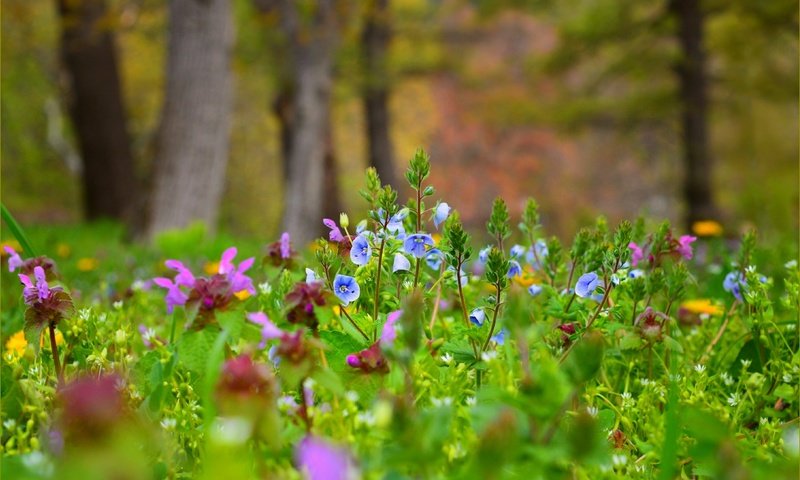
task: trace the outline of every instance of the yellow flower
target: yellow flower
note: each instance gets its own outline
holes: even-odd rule
[[[240,290],[242,291],[235,292],[234,295],[237,299],[241,300],[245,300],[251,296],[250,292],[247,290]]]
[[[206,262],[203,267],[204,272],[208,275],[214,275],[218,273],[219,273],[219,262],[214,261],[212,262]]]
[[[706,299],[697,299],[693,300],[687,300],[681,304],[680,308],[691,313],[698,314],[719,315],[724,312],[721,306],[712,304],[710,300]]]
[[[723,228],[721,224],[716,221],[712,220],[702,220],[693,222],[692,227],[692,232],[696,235],[702,237],[709,237],[720,236],[723,232]]]
[[[79,271],[85,272],[94,271],[97,267],[99,262],[93,258],[86,257],[80,258],[77,262],[77,267]]]
[[[69,256],[71,252],[71,250],[70,246],[64,243],[59,243],[56,248],[57,255],[62,258],[65,258]]]
[[[442,235],[438,233],[433,233],[431,236],[437,246],[441,241],[442,237]]]
[[[341,310],[340,306],[336,305],[338,306],[333,306],[332,309],[335,315],[338,316],[340,315],[341,311]]]
[[[5,345],[6,355],[11,359],[17,358],[21,357],[24,353],[26,349],[28,344],[25,338],[24,331],[21,330],[10,336]]]
[[[535,272],[530,266],[525,266],[521,274],[516,276],[512,280],[513,282],[526,288],[535,283],[537,283],[538,278]]]
[[[15,240],[4,240],[0,245],[0,257],[4,256],[8,256],[8,253],[6,252],[4,247],[8,246],[15,250],[18,253],[22,253],[22,248],[20,244]]]

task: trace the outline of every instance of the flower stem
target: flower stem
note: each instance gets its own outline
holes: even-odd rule
[[[386,237],[384,236],[381,241],[378,256],[378,269],[377,273],[374,300],[373,321],[376,322],[376,327],[373,332],[373,341],[375,341],[377,337],[377,325],[379,305],[380,287],[381,281],[382,267],[382,263]]]
[[[63,372],[61,364],[56,340],[55,331],[55,325],[50,322],[49,329],[49,334],[51,346],[51,351],[53,358],[54,365],[56,373],[58,379],[58,383],[59,387],[64,386]]]
[[[419,276],[420,272],[420,260],[418,257],[416,260],[415,272],[414,283],[414,289],[416,289],[418,285]]]
[[[341,306],[340,310],[350,322],[354,327],[368,342],[370,341],[370,337],[362,330],[352,318],[346,310],[345,307]]]
[[[496,296],[495,307],[493,313],[492,321],[488,335],[481,349],[481,353],[486,350],[492,337],[494,330],[496,326],[496,322],[501,305],[500,302],[501,293],[501,289],[499,285],[495,285],[496,289]]]

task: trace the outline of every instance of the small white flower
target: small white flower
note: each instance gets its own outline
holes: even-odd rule
[[[785,263],[784,267],[787,269],[791,269],[795,268],[798,264],[797,260],[791,260],[786,263]]]
[[[375,417],[372,411],[364,411],[366,412],[361,412],[356,415],[356,423],[360,425],[364,425],[365,426],[370,427],[374,426],[376,422]]]
[[[466,405],[468,406],[472,406],[476,405],[477,401],[476,397],[472,396],[471,397],[467,397],[465,400]]]
[[[103,323],[105,322],[107,318],[107,314],[104,312],[97,316],[97,318],[98,322]]]
[[[431,400],[432,405],[437,407],[446,406],[450,406],[452,403],[452,398],[450,397],[446,397],[439,399],[441,398],[432,397]]]
[[[623,467],[627,464],[628,460],[628,459],[627,455],[621,454],[616,454],[612,455],[612,462],[614,466],[615,467],[619,468]]]
[[[152,328],[148,328],[143,332],[142,336],[145,342],[150,342],[156,337],[156,333],[154,329]]]
[[[782,376],[782,379],[784,383],[791,383],[793,378],[791,374],[787,373]]]
[[[734,379],[726,372],[724,372],[720,374],[720,376],[726,386],[730,386],[734,383]]]
[[[496,359],[498,355],[496,351],[486,351],[488,352],[483,352],[481,355],[481,359],[485,362],[489,362],[492,360]]]
[[[742,365],[745,369],[748,369],[751,364],[751,360],[747,359],[741,359],[740,361]]]
[[[678,382],[682,379],[682,375],[678,374],[671,374],[669,377],[671,381]]]
[[[733,393],[727,398],[727,402],[731,407],[735,407],[739,402],[740,401],[740,397],[738,393]]]
[[[759,423],[761,424],[759,425],[765,426],[763,425],[768,425],[769,421],[769,419],[765,417],[760,417]]]
[[[709,264],[707,268],[708,272],[714,275],[718,274],[722,271],[722,267],[721,265],[712,263],[713,264]]]
[[[699,364],[698,364],[694,366],[694,370],[698,373],[702,374],[704,373],[706,369],[705,365]]]
[[[272,288],[269,282],[265,282],[258,285],[259,290],[262,295],[268,295],[272,292]]]
[[[345,396],[349,402],[350,401],[352,403],[356,403],[359,399],[359,394],[355,391],[350,390],[346,392]]]
[[[596,417],[598,413],[598,408],[593,406],[591,407],[587,407],[586,410],[589,415],[593,417]]]
[[[14,430],[16,426],[16,421],[13,419],[10,419],[3,421],[3,427],[7,430]]]
[[[651,382],[649,379],[645,378],[642,378],[638,379],[639,383],[644,387],[647,387]]]
[[[160,423],[162,427],[166,430],[171,430],[175,428],[176,424],[177,423],[175,418],[164,418]]]
[[[117,310],[119,310],[122,308],[123,304],[124,303],[120,300],[113,303],[113,308]]]
[[[441,361],[448,365],[450,365],[451,364],[453,360],[453,356],[448,352],[449,353],[446,353],[440,357]]]
[[[628,400],[632,398],[632,394],[631,393],[626,391],[621,395],[624,400]]]
[[[215,421],[212,433],[215,439],[221,443],[232,445],[240,445],[245,443],[250,436],[252,429],[252,423],[247,419],[240,417],[230,417],[226,418],[219,418]]]

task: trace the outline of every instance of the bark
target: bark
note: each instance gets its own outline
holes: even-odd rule
[[[172,0],[169,4],[169,38],[166,93],[156,150],[154,187],[148,233],[151,237],[162,230],[184,227],[195,221],[203,221],[211,231],[215,230],[224,186],[229,144],[230,116],[232,104],[232,79],[230,64],[233,35],[233,26],[230,0]]]
[[[326,123],[325,142],[324,169],[324,187],[322,213],[323,217],[334,219],[338,222],[339,214],[343,211],[339,186],[338,183],[338,174],[337,161],[335,152],[332,125],[329,117]]]
[[[83,205],[86,218],[90,220],[106,217],[132,222],[137,211],[137,186],[122,97],[115,46],[112,34],[104,20],[107,14],[104,0],[84,0],[80,1],[58,0],[58,10],[61,26],[61,39],[60,54],[69,82],[67,101],[69,113],[73,124],[82,162]]]
[[[684,172],[684,183],[683,192],[687,207],[686,220],[688,229],[697,220],[714,218],[718,214],[713,197],[713,164],[708,145],[708,82],[706,72],[706,56],[703,45],[704,17],[699,0],[671,0],[670,9],[677,22],[679,43],[682,51],[682,57],[677,69],[679,80],[679,95],[682,112],[681,120]]]
[[[397,174],[395,170],[393,146],[390,133],[390,121],[389,100],[390,96],[387,63],[387,57],[391,36],[388,0],[371,0],[367,9],[364,29],[362,33],[362,42],[364,49],[365,82],[364,95],[364,106],[367,131],[369,163],[378,171],[383,184],[387,184],[396,189],[400,188]]]
[[[280,11],[282,27],[287,36],[290,53],[291,74],[294,84],[288,137],[289,141],[286,176],[283,226],[291,235],[296,245],[303,245],[320,234],[324,204],[338,199],[325,197],[335,193],[325,190],[326,164],[326,151],[330,151],[330,100],[333,72],[333,57],[337,36],[335,4],[333,0],[318,1],[310,21],[301,21],[294,2],[286,0],[281,3]],[[330,156],[328,172],[336,164]]]

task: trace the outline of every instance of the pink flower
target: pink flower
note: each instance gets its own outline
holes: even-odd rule
[[[280,254],[282,259],[287,259],[291,257],[291,249],[290,236],[288,232],[284,232],[280,238]]]
[[[188,288],[192,288],[195,282],[195,278],[191,271],[187,268],[179,261],[170,259],[165,262],[165,265],[169,268],[178,272],[174,280],[177,285],[184,286]]]
[[[628,246],[632,251],[631,256],[631,266],[636,267],[639,262],[644,258],[644,254],[642,248],[638,246],[635,242],[630,242]]]
[[[266,314],[259,312],[252,313],[248,313],[247,316],[248,320],[262,327],[261,331],[262,340],[258,348],[265,348],[267,339],[268,340],[279,338],[283,335],[283,331],[281,330],[269,320]]]
[[[167,278],[161,277],[153,278],[153,282],[160,287],[167,289],[167,294],[165,298],[165,301],[167,305],[167,313],[172,313],[176,305],[185,305],[189,297],[184,292],[180,290],[180,285]]]
[[[9,246],[5,246],[4,249],[9,254],[9,258],[8,263],[9,272],[13,272],[17,269],[22,267],[24,263],[20,256],[14,249]]]
[[[341,242],[344,240],[344,236],[342,234],[340,229],[332,219],[324,218],[323,223],[326,227],[330,229],[329,237],[330,241],[337,242]]]
[[[688,235],[682,235],[679,239],[677,250],[684,258],[688,260],[692,259],[693,255],[693,250],[691,246],[692,243],[697,240],[697,237]]]
[[[397,310],[388,314],[387,319],[383,327],[380,340],[382,346],[389,347],[393,344],[397,336],[397,333],[395,328],[395,324],[399,319],[402,313],[402,310]]]
[[[251,257],[241,262],[238,267],[232,262],[237,254],[237,247],[230,247],[223,252],[219,266],[219,273],[227,276],[230,283],[232,292],[236,293],[245,290],[252,295],[257,294],[251,279],[243,273],[252,268],[255,258]]]

